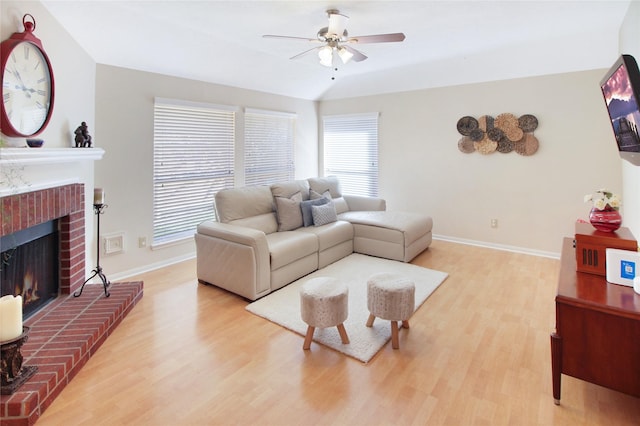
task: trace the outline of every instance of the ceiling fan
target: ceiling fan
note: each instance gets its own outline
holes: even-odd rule
[[[328,27],[324,27],[319,30],[316,38],[296,37],[292,36],[272,35],[263,35],[264,38],[290,39],[303,40],[316,43],[322,43],[322,46],[311,48],[292,57],[289,59],[296,59],[312,51],[317,51],[321,64],[328,67],[333,67],[334,51],[344,64],[352,60],[359,62],[367,59],[366,55],[352,47],[350,44],[394,42],[402,42],[406,36],[402,33],[381,34],[349,37],[346,27],[349,17],[341,14],[335,9],[327,9],[329,23]]]

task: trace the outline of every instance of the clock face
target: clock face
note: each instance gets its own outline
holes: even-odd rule
[[[45,124],[51,107],[52,88],[51,73],[46,59],[40,49],[30,42],[19,42],[9,54],[3,72],[2,90],[4,111],[7,119],[16,132],[23,136],[30,136],[39,132]]]

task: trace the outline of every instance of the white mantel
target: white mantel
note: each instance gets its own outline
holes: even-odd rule
[[[104,154],[103,148],[0,148],[0,167],[9,164],[19,164],[23,165],[32,164],[46,164],[61,163],[88,160],[100,160]]]
[[[105,152],[102,148],[0,148],[0,197],[49,188],[74,183],[83,183],[88,186],[87,191],[92,190],[94,161],[102,159]]]

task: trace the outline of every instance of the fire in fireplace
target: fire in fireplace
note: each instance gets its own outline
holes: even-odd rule
[[[23,316],[25,320],[59,295],[59,244],[58,221],[53,220],[0,237],[0,296],[9,295],[21,295],[23,300]]]

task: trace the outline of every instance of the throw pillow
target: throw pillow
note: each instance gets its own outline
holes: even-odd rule
[[[322,198],[326,198],[329,200],[333,199],[332,198],[332,197],[329,190],[327,190],[322,194],[319,193],[313,190],[310,190],[310,199],[312,200]]]
[[[312,210],[313,220],[314,226],[319,226],[337,221],[337,217],[335,208],[332,201],[328,203],[323,205],[317,206],[311,206]]]
[[[289,198],[281,197],[275,197],[276,213],[278,224],[278,231],[287,231],[296,229],[302,226],[302,215],[300,205],[302,201],[302,196],[300,192],[297,192]]]
[[[302,211],[303,226],[307,227],[314,225],[312,211],[312,206],[317,206],[326,204],[330,202],[330,200],[324,197],[319,198],[311,200],[303,201],[300,203],[301,213]]]

